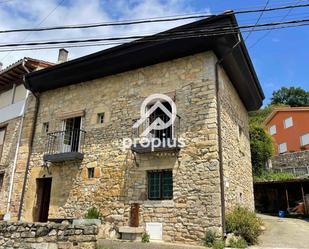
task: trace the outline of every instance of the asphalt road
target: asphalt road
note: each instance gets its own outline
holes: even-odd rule
[[[291,248],[309,248],[309,222],[304,220],[288,218],[280,219],[276,217],[264,215],[259,215],[263,220],[266,229],[260,237],[259,241],[259,245],[254,247],[250,247],[250,249],[256,249],[260,248],[266,249]]]

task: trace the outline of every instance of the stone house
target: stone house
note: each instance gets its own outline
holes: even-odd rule
[[[224,214],[238,204],[254,209],[247,111],[258,110],[264,97],[242,37],[234,32],[216,36],[207,36],[207,30],[214,26],[228,27],[238,25],[233,13],[226,13],[175,28],[140,40],[111,48],[29,74],[25,79],[26,88],[32,92],[28,99],[29,113],[34,107],[35,118],[27,119],[34,124],[35,129],[31,156],[26,168],[26,178],[21,205],[21,220],[42,221],[83,217],[89,208],[95,207],[100,210],[103,222],[122,232],[130,226],[146,229],[152,239],[174,242],[199,243],[207,228],[216,229],[219,234],[225,231]],[[141,142],[128,148],[123,148],[123,139],[140,137],[142,131],[131,127],[140,117],[140,111],[143,100],[153,94],[163,94],[173,100],[177,108],[177,117],[173,125],[161,132],[152,132],[151,136],[162,141],[167,138],[177,139],[177,143],[152,150],[148,146],[141,148]],[[162,112],[155,110],[142,127],[149,127],[153,119],[161,116],[166,118]],[[172,110],[170,103],[160,101],[166,109]],[[181,140],[186,146],[178,146]],[[191,36],[183,36],[188,32]]]
[[[17,156],[20,151],[19,145],[22,143],[27,144],[29,137],[28,127],[23,126],[23,115],[28,94],[23,84],[23,76],[30,72],[44,68],[51,65],[51,63],[31,58],[24,58],[2,70],[0,69],[0,216],[3,218],[4,214],[12,212],[16,214],[19,207],[20,194],[20,188],[22,190],[24,170],[26,163],[22,163]],[[23,167],[21,172],[19,166]],[[21,132],[23,128],[24,133]],[[13,186],[15,187],[13,192]]]

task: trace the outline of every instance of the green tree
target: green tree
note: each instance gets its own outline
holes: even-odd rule
[[[274,91],[272,95],[271,102],[272,105],[281,104],[288,105],[292,107],[307,106],[309,106],[309,91],[305,91],[305,90],[299,87],[292,87],[288,88],[284,87],[281,87],[278,91]]]
[[[255,124],[251,125],[250,126],[250,138],[251,154],[251,158],[253,170],[253,174],[256,175],[260,175],[264,171],[266,162],[272,157],[274,149],[273,148],[272,138],[265,130],[263,126]]]
[[[249,123],[252,125],[256,124],[261,126],[264,121],[270,114],[275,108],[286,107],[288,107],[288,105],[280,104],[273,105],[275,104],[270,104],[266,106],[265,107],[260,109],[256,111],[253,111],[249,112]]]

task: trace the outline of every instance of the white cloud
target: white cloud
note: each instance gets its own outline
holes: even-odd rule
[[[30,1],[18,0],[14,0],[2,5],[0,9],[0,30],[16,28],[31,27],[36,27],[42,20],[46,19],[40,26],[50,26],[74,24],[101,22],[120,20],[140,19],[153,17],[168,16],[187,13],[191,13],[195,11],[189,1],[183,0],[172,0],[163,2],[162,0],[119,0],[115,1],[111,0],[106,0],[102,1],[98,0],[66,0],[47,18],[46,17],[58,4],[60,0],[34,0]],[[24,41],[81,38],[104,37],[134,35],[139,35],[155,33],[184,23],[184,21],[177,22],[145,24],[139,25],[108,27],[91,29],[69,30],[63,30],[44,32],[34,32],[29,35],[26,33],[0,34],[0,43],[14,43]],[[0,53],[0,60],[6,66],[26,56],[55,62],[57,58],[57,49],[48,50],[25,51],[6,53]],[[87,47],[85,48],[69,48],[70,56],[71,59],[103,49],[107,47]],[[207,9],[198,11],[209,11]]]

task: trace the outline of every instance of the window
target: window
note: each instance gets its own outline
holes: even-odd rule
[[[172,199],[173,195],[173,181],[172,170],[165,170],[161,171],[149,171],[148,174],[148,199],[151,200],[163,200]]]
[[[293,121],[292,117],[290,117],[284,120],[284,128],[288,128],[292,126],[293,126]]]
[[[165,113],[161,107],[157,107],[149,116],[148,120],[147,121],[147,127],[154,123],[155,122],[159,119],[165,123],[169,122],[170,121],[170,117]],[[165,139],[172,138],[173,138],[173,125],[170,125],[170,126],[162,130],[151,130],[151,136],[154,138],[159,138],[161,141]],[[165,107],[169,112],[172,112],[172,107],[170,103],[166,102],[161,102],[161,105]],[[149,110],[156,104],[151,104],[147,106],[148,110]]]
[[[287,151],[287,143],[283,143],[279,144],[279,153],[283,153]]]
[[[49,131],[49,122],[44,122],[43,125],[43,133],[48,133]]]
[[[277,134],[276,133],[276,125],[272,125],[269,129],[270,136],[271,135]]]
[[[94,168],[88,168],[88,178],[94,178]]]
[[[80,148],[79,149],[81,134],[81,129],[80,131],[81,125],[81,117],[73,117],[75,118],[71,118],[64,120],[64,125],[63,144],[63,151],[61,152],[79,152]]]
[[[239,124],[238,127],[238,139],[240,142],[243,132],[243,130],[241,126]]]
[[[0,192],[1,194],[2,186],[3,186],[4,174],[2,173],[0,173]]]
[[[309,133],[307,133],[305,134],[300,137],[301,139],[301,146],[304,146],[309,144]]]
[[[0,128],[0,160],[1,158],[2,152],[4,144],[5,134],[5,130],[6,132],[5,128]]]
[[[98,113],[97,116],[97,123],[99,124],[103,124],[104,122],[104,113]]]

